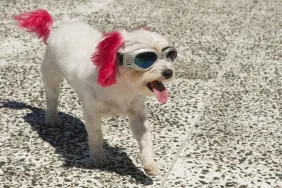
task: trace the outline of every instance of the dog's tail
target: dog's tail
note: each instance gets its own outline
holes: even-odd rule
[[[40,9],[30,12],[26,12],[21,14],[14,17],[14,20],[16,20],[19,26],[29,32],[36,33],[39,38],[43,38],[44,43],[47,44],[47,40],[49,36],[53,25],[53,21],[52,17],[47,11],[42,9]]]

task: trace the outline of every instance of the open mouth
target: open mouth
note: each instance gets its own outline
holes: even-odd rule
[[[167,91],[165,86],[164,85],[161,81],[152,81],[147,83],[147,87],[153,92],[154,92],[154,93],[158,100],[161,104],[165,103],[168,99],[168,91]]]

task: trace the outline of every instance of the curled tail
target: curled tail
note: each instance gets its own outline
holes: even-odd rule
[[[39,38],[43,38],[44,43],[47,44],[47,40],[50,34],[52,28],[53,22],[52,16],[45,10],[41,9],[38,9],[38,10],[30,12],[26,12],[21,14],[14,17],[14,20],[16,20],[19,26],[20,27],[26,30],[26,31],[36,33]]]

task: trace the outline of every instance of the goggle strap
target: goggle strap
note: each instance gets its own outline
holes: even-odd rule
[[[123,55],[119,53],[118,54],[118,59],[119,63],[118,61],[119,65],[123,65]]]

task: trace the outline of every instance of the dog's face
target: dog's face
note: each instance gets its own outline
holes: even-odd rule
[[[174,77],[175,74],[174,69],[174,63],[169,60],[165,58],[157,59],[157,60],[152,66],[151,68],[145,71],[139,71],[123,66],[119,66],[119,79],[125,82],[131,86],[140,94],[146,96],[150,96],[155,95],[158,99],[160,103],[165,103],[168,97],[168,93],[163,83],[171,81]],[[125,41],[124,46],[119,52],[120,54],[134,51],[140,49],[153,49],[161,54],[164,49],[170,45],[167,40],[159,34],[145,30],[137,30],[132,32],[124,34]]]

